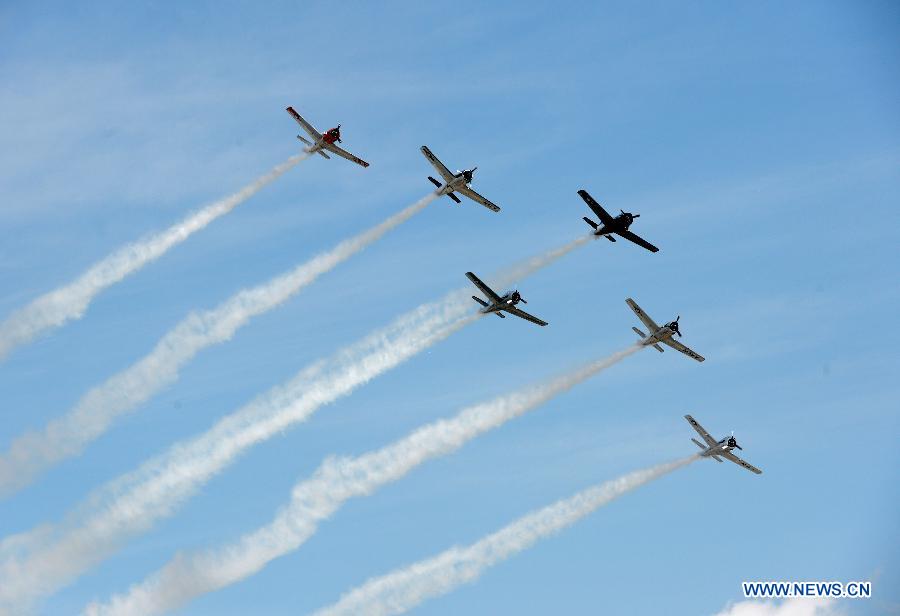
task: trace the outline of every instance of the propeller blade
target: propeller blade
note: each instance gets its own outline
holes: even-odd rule
[[[633,214],[633,218],[637,218],[640,217],[640,214]]]

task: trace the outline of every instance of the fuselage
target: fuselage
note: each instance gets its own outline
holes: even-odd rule
[[[730,452],[737,447],[736,440],[732,437],[727,437],[718,441],[716,445],[708,447],[700,453],[701,457],[709,457],[718,455],[726,452]]]
[[[499,302],[488,305],[481,310],[482,313],[489,313],[501,311],[504,307],[517,305],[521,299],[516,297],[517,293],[513,293],[508,293],[501,297]]]
[[[338,127],[327,130],[323,135],[321,139],[324,143],[333,144],[341,141],[340,136],[340,131]]]
[[[472,181],[472,172],[468,171],[465,171],[454,174],[454,178],[439,189],[438,194],[442,196],[448,194],[466,186]]]
[[[649,346],[673,337],[674,333],[668,326],[663,326],[653,332],[645,338],[641,340],[641,346]]]
[[[634,216],[628,213],[624,213],[615,217],[609,225],[602,225],[594,231],[593,235],[598,236],[608,235],[622,231],[627,231],[633,222],[634,220]]]
[[[339,128],[331,128],[323,134],[314,143],[304,149],[308,153],[313,154],[321,150],[326,150],[325,145],[328,144],[330,145],[341,141]]]

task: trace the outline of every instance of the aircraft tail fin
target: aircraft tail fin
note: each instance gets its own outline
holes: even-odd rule
[[[472,298],[474,300],[482,306],[484,307],[488,307],[488,303],[487,303],[481,299],[476,296],[473,295]]]
[[[428,180],[432,182],[436,187],[440,188],[443,186],[441,182],[430,176],[428,176]]]
[[[691,438],[692,442],[697,445],[700,449],[705,451],[708,448],[702,444],[697,440],[695,438]]]

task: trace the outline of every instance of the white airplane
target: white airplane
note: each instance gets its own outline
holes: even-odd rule
[[[489,300],[489,303],[473,295],[472,299],[482,306],[481,312],[485,314],[495,314],[501,318],[505,318],[503,311],[536,324],[540,326],[546,326],[548,323],[516,307],[517,303],[528,304],[517,290],[505,294],[501,297],[482,281],[473,272],[467,272],[466,275],[475,286],[479,288]]]
[[[694,359],[699,362],[703,362],[705,358],[674,339],[672,335],[676,334],[681,338],[681,333],[678,326],[679,316],[675,320],[660,327],[630,298],[626,298],[626,302],[648,329],[650,333],[646,334],[636,327],[632,327],[633,331],[639,335],[643,346],[652,346],[660,352],[664,352],[658,343],[662,343]]]
[[[309,135],[314,141],[310,141],[298,134],[296,138],[309,146],[303,149],[304,151],[311,154],[316,153],[327,159],[331,159],[329,155],[325,153],[325,150],[351,161],[363,167],[368,167],[369,163],[359,158],[335,144],[341,142],[340,135],[340,124],[336,127],[328,130],[324,134],[320,133],[294,110],[290,105],[286,110]]]
[[[702,444],[694,438],[690,439],[703,451],[700,453],[701,457],[709,457],[714,459],[719,462],[723,461],[719,458],[724,458],[756,474],[760,474],[763,472],[732,453],[734,449],[743,450],[738,444],[733,434],[730,436],[717,441],[690,415],[685,415],[684,417],[703,439],[707,445]]]
[[[428,179],[437,187],[437,195],[442,196],[447,195],[458,204],[462,202],[454,193],[457,192],[495,212],[500,212],[499,207],[467,186],[472,182],[474,172],[477,167],[453,173],[432,153],[428,147],[423,145],[420,150],[438,172],[444,180],[444,184],[429,175]]]

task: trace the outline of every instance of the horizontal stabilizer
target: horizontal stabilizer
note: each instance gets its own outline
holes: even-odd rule
[[[652,344],[653,348],[654,348],[661,353],[665,352],[664,351],[663,348],[658,345],[660,344]]]
[[[587,217],[583,217],[583,220],[594,229],[597,229],[598,227],[597,223],[596,223]]]
[[[609,235],[605,235],[606,239],[614,243],[616,242],[616,240],[613,236]]]
[[[323,150],[317,150],[318,155],[319,154],[326,159],[330,159],[330,155],[329,157]]]
[[[494,312],[497,316],[501,318],[505,318],[505,315],[498,311],[499,312]]]
[[[428,176],[428,180],[430,180],[436,187],[440,188],[442,187],[442,183],[430,176]]]
[[[715,455],[711,455],[710,457],[711,457],[716,460],[716,461],[721,463],[722,461],[723,460]]]
[[[632,327],[632,329],[636,334],[642,338],[644,338],[647,336],[641,330],[635,327]]]
[[[312,146],[313,144],[312,142],[303,137],[299,135],[297,135],[297,139],[308,145]]]
[[[456,195],[451,192],[446,195],[449,197],[458,204],[462,203],[461,202],[461,201]]]
[[[472,296],[473,301],[474,300],[482,306],[484,307],[488,307],[488,303],[487,303],[481,299],[476,296]]]
[[[692,442],[694,442],[700,449],[705,451],[708,448],[702,444],[697,440],[693,438],[691,438]]]

